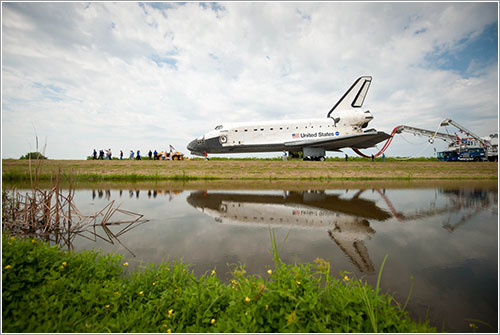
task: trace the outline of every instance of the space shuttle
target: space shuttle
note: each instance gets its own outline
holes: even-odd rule
[[[253,122],[231,123],[217,125],[215,129],[191,141],[187,146],[188,150],[194,155],[242,153],[273,152],[287,151],[291,153],[302,152],[304,159],[325,161],[326,151],[339,151],[343,148],[363,149],[371,147],[391,137],[387,133],[373,129],[367,129],[369,122],[374,118],[370,111],[361,109],[372,80],[372,76],[364,76],[357,79],[349,89],[327,114],[326,118],[318,119],[282,120]]]

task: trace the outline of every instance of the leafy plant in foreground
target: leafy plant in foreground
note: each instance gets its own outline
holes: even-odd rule
[[[275,266],[269,267],[265,277],[246,274],[244,265],[232,267],[232,278],[226,283],[220,281],[215,269],[197,278],[182,261],[151,266],[126,275],[127,264],[120,255],[102,255],[95,251],[68,252],[35,239],[23,238],[3,233],[2,271],[3,296],[2,315],[2,332],[253,332],[435,332],[427,323],[417,323],[411,320],[405,311],[393,305],[392,297],[380,294],[364,283],[344,273],[338,278],[332,276],[329,262],[318,258],[314,263],[288,264],[281,262],[274,233],[271,237]]]

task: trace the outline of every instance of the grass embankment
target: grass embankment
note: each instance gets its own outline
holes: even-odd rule
[[[126,264],[119,255],[102,255],[95,252],[67,252],[34,239],[13,237],[3,233],[2,274],[3,291],[2,320],[2,332],[245,332],[435,332],[427,323],[416,323],[409,318],[404,308],[397,305],[391,297],[380,293],[363,282],[342,273],[338,279],[331,276],[329,262],[319,259],[313,264],[286,264],[281,262],[274,242],[275,263],[265,278],[246,275],[243,265],[232,269],[233,277],[227,284],[220,281],[215,270],[197,279],[182,262],[152,265],[139,272],[126,275]]]
[[[57,175],[60,167],[62,178],[68,180],[70,176],[76,181],[150,181],[173,180],[185,181],[202,180],[321,180],[412,180],[435,179],[481,179],[498,180],[498,164],[487,162],[442,162],[430,160],[426,161],[380,161],[373,162],[369,160],[316,162],[296,160],[289,161],[269,160],[238,160],[154,161],[147,160],[139,161],[119,160],[103,161],[81,160],[45,160],[40,165],[38,176],[39,180],[49,180]],[[3,181],[18,181],[30,179],[30,170],[28,160],[2,160],[2,175]],[[32,165],[38,164],[32,161]]]

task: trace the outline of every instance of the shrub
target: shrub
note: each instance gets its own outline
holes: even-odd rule
[[[49,159],[42,154],[43,153],[37,152],[30,152],[25,155],[20,157],[20,159],[33,159],[31,160],[40,159]]]

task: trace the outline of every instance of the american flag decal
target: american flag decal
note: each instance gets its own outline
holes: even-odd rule
[[[300,138],[300,135],[297,133],[293,133],[292,136],[292,138]]]

